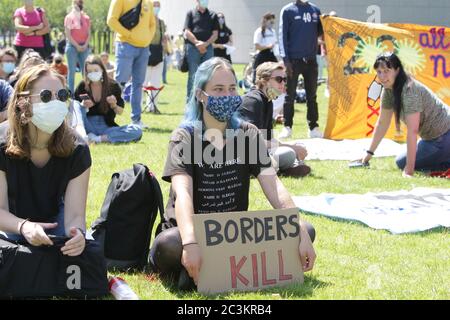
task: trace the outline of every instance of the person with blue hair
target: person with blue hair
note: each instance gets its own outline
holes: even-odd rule
[[[171,183],[170,195],[164,218],[158,227],[157,234],[150,253],[150,264],[154,271],[178,280],[178,288],[183,289],[193,288],[197,284],[202,258],[200,248],[195,237],[193,215],[209,213],[247,211],[249,204],[250,175],[256,177],[271,205],[275,208],[293,208],[295,205],[288,192],[281,182],[272,166],[263,138],[256,127],[239,119],[236,111],[241,104],[242,100],[238,93],[235,73],[227,59],[215,57],[201,64],[195,75],[192,95],[188,103],[184,119],[180,126],[173,132],[170,140],[168,154],[162,179]],[[315,236],[314,228],[308,223],[300,221],[301,237],[299,252],[304,271],[312,270],[316,256],[312,243]]]

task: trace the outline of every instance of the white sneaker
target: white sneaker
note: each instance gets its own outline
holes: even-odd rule
[[[292,128],[288,127],[284,127],[281,132],[278,136],[279,139],[286,139],[291,137],[292,135]]]
[[[320,130],[319,127],[315,127],[315,128],[309,131],[309,137],[312,138],[323,138],[323,134]]]
[[[141,130],[148,129],[150,129],[150,127],[146,125],[140,120],[138,121],[133,121],[132,123],[135,125],[139,126]]]
[[[91,142],[96,143],[100,143],[101,141],[101,137],[96,135],[91,132],[92,133],[88,133],[88,141]]]

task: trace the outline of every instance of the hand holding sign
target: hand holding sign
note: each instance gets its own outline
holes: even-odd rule
[[[202,257],[199,245],[196,243],[190,243],[192,244],[187,244],[183,246],[182,261],[183,266],[185,267],[188,272],[189,276],[193,279],[196,285],[198,284],[198,279],[202,261]]]

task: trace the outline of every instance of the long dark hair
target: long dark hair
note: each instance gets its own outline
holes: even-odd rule
[[[402,91],[405,84],[409,81],[410,77],[406,73],[400,60],[396,54],[388,52],[389,53],[384,53],[378,56],[374,64],[373,68],[376,69],[381,66],[384,66],[390,69],[400,70],[396,77],[393,88],[394,98],[394,111],[397,128],[400,124],[400,115],[402,107]]]
[[[102,88],[101,99],[99,103],[99,108],[102,113],[105,114],[109,111],[109,105],[106,99],[110,93],[110,81],[105,67],[102,62],[100,57],[96,55],[89,55],[85,62],[84,71],[85,90],[92,95],[92,91],[90,86],[91,82],[87,76],[88,72],[87,71],[87,65],[97,65],[101,68],[102,72]]]
[[[271,19],[275,19],[275,14],[268,12],[263,17],[261,23],[261,30],[263,38],[265,38],[266,25],[265,24],[266,21]]]
[[[219,20],[221,15],[222,18],[223,16],[224,22],[224,23],[222,27],[219,24],[219,28],[222,30],[228,31],[229,29],[226,23],[226,21],[225,17],[223,13],[220,12],[218,13],[217,14]]]

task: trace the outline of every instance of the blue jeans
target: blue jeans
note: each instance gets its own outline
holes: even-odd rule
[[[68,43],[66,46],[65,52],[67,57],[68,67],[68,83],[69,89],[73,94],[75,87],[75,80],[76,68],[78,62],[83,75],[84,75],[84,64],[87,58],[90,53],[90,49],[89,48],[82,52],[78,52],[76,48],[72,44]]]
[[[74,106],[77,118],[81,118],[81,120],[87,134],[92,133],[99,136],[103,135],[107,135],[108,142],[113,143],[125,143],[140,140],[142,136],[142,132],[141,128],[137,125],[132,124],[119,127],[109,127],[106,123],[104,117],[100,115],[92,116],[87,117],[87,112],[86,108],[82,107],[80,103],[75,103]],[[79,125],[82,123],[77,123]]]
[[[62,201],[59,207],[58,212],[54,219],[47,222],[51,223],[55,222],[59,223],[55,229],[49,229],[45,230],[47,234],[49,234],[57,236],[66,236],[66,234],[64,222],[65,221],[64,216],[64,204]],[[1,234],[12,241],[18,241],[22,242],[26,241],[24,237],[22,235],[10,233],[5,233],[1,231],[0,230],[0,234]]]
[[[421,140],[418,142],[417,149],[415,166],[415,170],[436,171],[445,170],[450,169],[450,130],[444,134],[437,138],[432,140]],[[399,168],[403,170],[406,165],[407,155],[406,151],[397,156],[396,163]]]
[[[208,46],[206,54],[201,55],[197,48],[190,43],[186,43],[187,53],[187,57],[189,69],[187,88],[187,101],[189,101],[194,80],[195,74],[200,64],[208,60],[213,57],[214,53],[212,45]]]
[[[132,106],[131,118],[133,122],[139,122],[141,119],[142,107],[141,109],[142,93],[142,87],[145,80],[145,76],[147,68],[148,60],[150,53],[148,47],[142,48],[136,47],[125,42],[116,42],[116,71],[115,80],[123,86],[131,77],[132,81],[131,96],[131,108]]]

